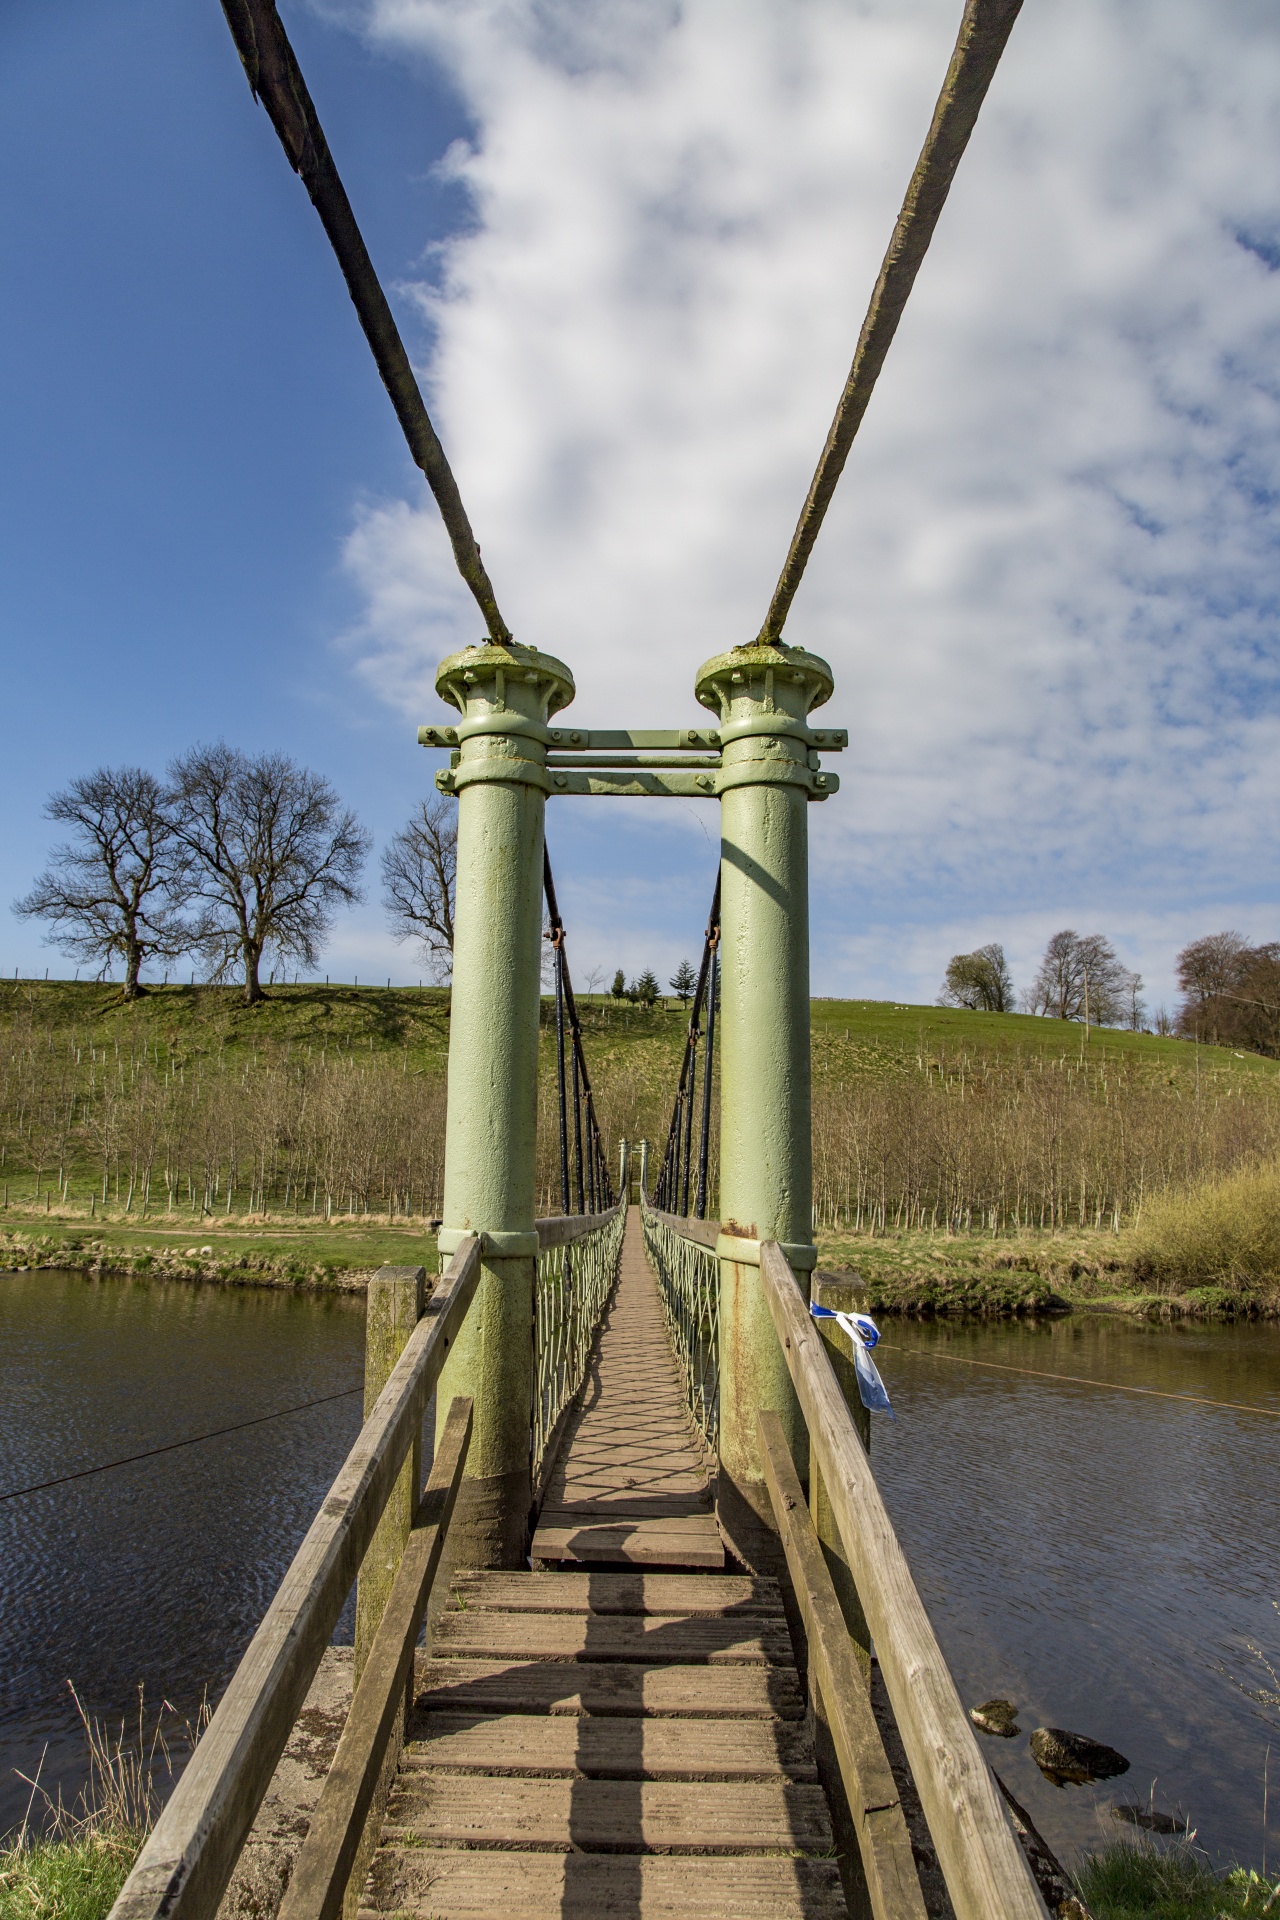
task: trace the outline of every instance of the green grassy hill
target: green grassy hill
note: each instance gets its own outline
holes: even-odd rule
[[[410,1055],[413,1066],[444,1065],[448,1050],[449,994],[448,989],[305,984],[270,988],[262,1005],[246,1008],[236,987],[173,985],[151,989],[133,1006],[121,1002],[118,989],[99,983],[19,980],[0,983],[0,1036],[36,1028],[85,1045],[143,1049],[157,1043],[180,1054],[253,1053],[265,1046],[316,1055],[324,1052]],[[851,1072],[951,1066],[963,1059],[1113,1060],[1161,1071],[1241,1074],[1268,1077],[1280,1073],[1280,1061],[1119,1029],[1091,1029],[1086,1049],[1081,1025],[1026,1015],[1000,1015],[868,1000],[815,999],[811,1004],[815,1055],[842,1062]],[[581,996],[584,1032],[606,1057],[636,1050],[678,1060],[688,1014],[671,998],[649,1011],[603,996]],[[553,1018],[552,1001],[543,998],[544,1030]]]

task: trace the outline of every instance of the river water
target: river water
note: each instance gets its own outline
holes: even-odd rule
[[[1272,1327],[1151,1327],[1091,1314],[1043,1323],[952,1326],[888,1322],[878,1355],[898,1419],[876,1418],[872,1455],[902,1542],[966,1704],[1004,1695],[1018,1706],[1022,1735],[982,1746],[1050,1840],[1068,1855],[1121,1831],[1107,1807],[1122,1799],[1187,1813],[1214,1859],[1260,1862],[1267,1741],[1280,1733],[1237,1685],[1269,1684],[1250,1642],[1280,1663],[1280,1515],[1276,1501],[1280,1419],[994,1369],[1030,1369],[1280,1410],[1280,1331]],[[83,1744],[65,1681],[73,1679],[90,1710],[114,1721],[136,1714],[137,1688],[193,1717],[206,1687],[216,1701],[359,1426],[357,1394],[19,1499],[0,1499],[0,1833],[20,1818],[28,1795],[14,1767],[74,1793],[83,1778]],[[31,1273],[0,1276],[0,1493],[358,1386],[363,1354],[362,1300]],[[1113,1745],[1133,1763],[1125,1778],[1094,1787],[1051,1788],[1030,1759],[1026,1737],[1036,1725],[1062,1726]]]

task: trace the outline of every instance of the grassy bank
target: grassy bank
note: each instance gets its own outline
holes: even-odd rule
[[[297,1224],[263,1221],[199,1226],[165,1230],[160,1221],[144,1227],[119,1221],[100,1223],[32,1212],[25,1220],[11,1208],[0,1236],[0,1271],[63,1267],[80,1272],[251,1285],[351,1290],[363,1287],[369,1274],[384,1263],[435,1266],[435,1238],[424,1222],[370,1219]]]
[[[140,1845],[140,1835],[97,1828],[72,1838],[24,1841],[0,1846],[0,1920],[104,1920],[122,1887]]]
[[[1144,1262],[1138,1234],[1088,1230],[1007,1235],[948,1235],[917,1231],[858,1237],[819,1232],[820,1264],[829,1271],[857,1273],[863,1284],[869,1312],[922,1316],[975,1314],[995,1316],[1087,1310],[1122,1313],[1152,1320],[1186,1319],[1280,1318],[1280,1281],[1265,1277],[1244,1285],[1166,1276],[1157,1284]]]
[[[1077,1884],[1094,1920],[1236,1920],[1236,1916],[1258,1916],[1275,1911],[1277,1887],[1249,1869],[1236,1869],[1220,1876],[1189,1846],[1160,1847],[1117,1841],[1088,1858],[1077,1876]]]

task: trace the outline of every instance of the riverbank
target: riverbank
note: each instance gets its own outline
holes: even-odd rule
[[[949,1234],[915,1230],[876,1236],[819,1232],[820,1265],[827,1271],[860,1278],[868,1312],[903,1316],[974,1315],[997,1317],[1090,1311],[1116,1313],[1154,1321],[1183,1319],[1216,1320],[1280,1318],[1280,1282],[1266,1279],[1229,1286],[1218,1284],[1179,1285],[1173,1279],[1154,1284],[1147,1270],[1144,1249],[1133,1233],[1088,1229],[1008,1234]]]
[[[297,1225],[238,1217],[230,1227],[219,1227],[206,1219],[194,1227],[168,1228],[85,1221],[32,1212],[25,1220],[11,1211],[0,1234],[0,1272],[54,1268],[90,1274],[327,1292],[363,1292],[372,1273],[383,1264],[424,1264],[433,1271],[436,1260],[435,1236],[422,1221],[390,1221],[367,1218]]]

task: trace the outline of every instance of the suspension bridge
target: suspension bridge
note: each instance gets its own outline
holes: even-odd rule
[[[273,0],[222,0],[245,71],[322,219],[410,449],[434,495],[487,634],[440,664],[435,687],[453,716],[420,729],[421,744],[449,753],[436,785],[458,799],[455,934],[440,1272],[385,1267],[369,1286],[364,1425],[115,1905],[114,1920],[213,1920],[353,1585],[356,1591],[354,1694],[284,1889],[279,1920],[447,1920],[870,1915],[879,1920],[1043,1920],[1047,1905],[961,1703],[877,1489],[850,1333],[811,1306],[849,1304],[817,1270],[811,1202],[807,810],[839,789],[822,760],[848,737],[812,719],[834,692],[830,667],[781,635],[805,565],[1016,15],[1020,0],[969,0],[937,107],[878,278],[844,390],[759,636],[703,663],[693,681],[705,724],[652,731],[572,725],[571,667],[511,635]],[[546,803],[560,795],[701,798],[719,807],[722,849],[666,1141],[613,1150],[601,1135],[544,833]],[[553,956],[561,1212],[535,1218],[535,1143],[544,925]],[[419,1434],[433,1402],[435,1446],[424,1486]]]

